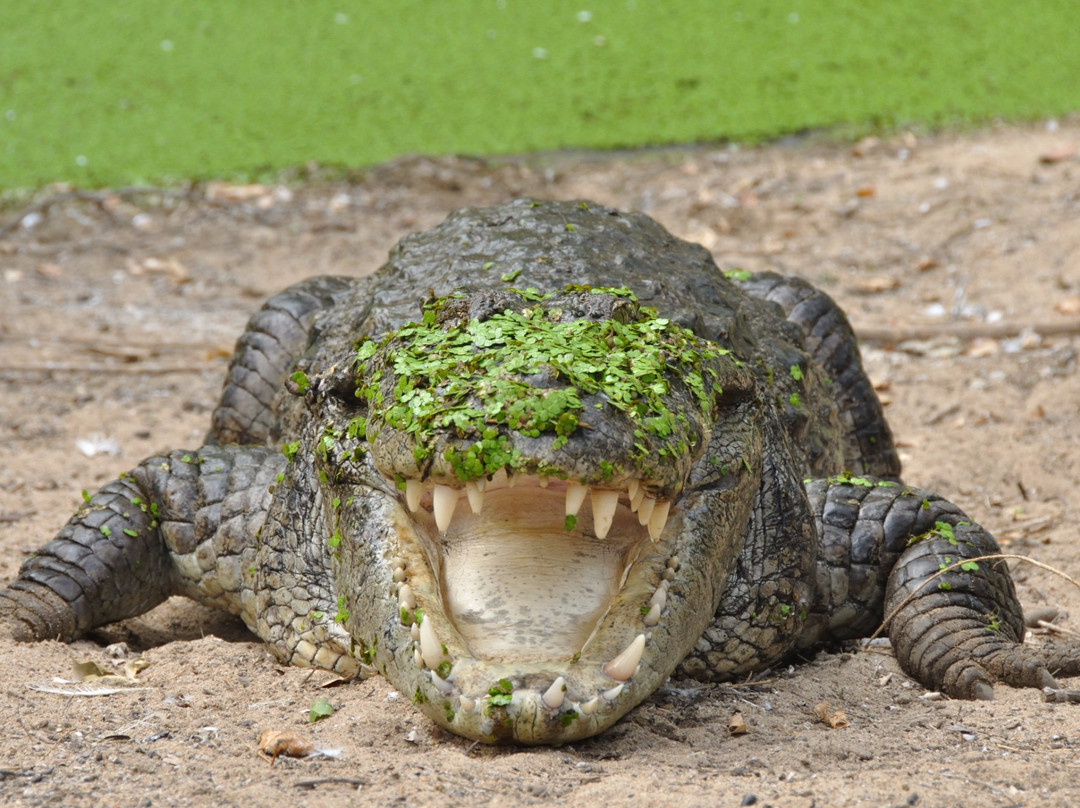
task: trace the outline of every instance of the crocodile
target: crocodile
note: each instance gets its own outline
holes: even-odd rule
[[[674,237],[652,219],[586,202],[518,200],[497,207],[459,210],[433,230],[407,236],[370,277],[313,277],[268,300],[240,337],[203,447],[156,454],[91,496],[54,539],[29,558],[0,597],[0,632],[17,640],[74,639],[180,594],[238,615],[281,662],[357,676],[381,673],[435,722],[458,735],[487,742],[558,744],[597,735],[676,675],[708,682],[748,678],[812,647],[867,636],[885,619],[900,668],[924,686],[957,698],[991,698],[996,681],[1019,687],[1055,687],[1054,675],[1080,673],[1077,653],[1025,646],[1022,610],[994,538],[948,500],[904,484],[893,440],[845,315],[826,294],[796,277],[719,269],[706,249]]]

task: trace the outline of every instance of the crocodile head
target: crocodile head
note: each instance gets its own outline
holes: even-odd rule
[[[703,631],[718,602],[721,584],[741,544],[760,471],[761,442],[752,376],[731,353],[639,305],[627,290],[573,288],[555,295],[509,290],[435,299],[424,305],[422,318],[377,341],[368,341],[312,385],[309,397],[318,415],[315,460],[331,531],[339,612],[361,656],[447,730],[484,741],[561,743],[601,732],[661,685]]]

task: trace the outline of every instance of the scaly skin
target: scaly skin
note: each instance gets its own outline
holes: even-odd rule
[[[865,635],[898,606],[889,633],[902,668],[921,683],[960,698],[989,698],[994,681],[1026,687],[1053,684],[1051,672],[1080,673],[1079,654],[1065,650],[1046,661],[1022,645],[1022,616],[1004,563],[978,562],[924,585],[943,565],[996,552],[994,539],[945,499],[904,486],[890,435],[844,316],[827,296],[802,281],[767,274],[726,278],[703,249],[674,239],[654,222],[590,204],[516,202],[493,209],[461,211],[434,230],[405,239],[370,279],[314,278],[281,293],[253,317],[237,348],[206,447],[149,459],[96,494],[0,595],[0,630],[19,639],[74,639],[105,623],[140,613],[177,592],[238,614],[282,662],[353,673],[382,672],[436,721],[454,733],[486,741],[561,743],[601,732],[661,685],[673,670],[708,681],[745,677],[816,643]]]

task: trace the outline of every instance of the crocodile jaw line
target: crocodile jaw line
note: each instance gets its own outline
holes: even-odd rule
[[[395,654],[396,666],[409,655],[405,680],[397,686],[426,693],[418,702],[431,717],[456,733],[489,741],[502,736],[499,726],[512,726],[515,741],[549,743],[591,735],[611,724],[656,685],[652,682],[638,695],[634,675],[663,662],[650,660],[653,633],[667,602],[668,588],[679,566],[666,541],[651,538],[648,521],[631,509],[631,495],[624,487],[617,497],[605,491],[582,498],[575,526],[566,531],[568,483],[556,480],[494,478],[485,484],[481,515],[473,514],[466,487],[459,488],[451,517],[435,518],[440,486],[402,492],[397,504],[399,556],[391,560],[402,630],[412,633],[412,654]],[[512,687],[508,705],[492,700],[491,686],[509,682]],[[490,704],[497,704],[507,717],[493,721]],[[423,615],[420,626],[409,624],[417,610]]]

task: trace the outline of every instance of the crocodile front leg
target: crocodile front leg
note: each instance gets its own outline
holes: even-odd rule
[[[1001,552],[991,534],[968,518],[958,507],[934,494],[871,478],[844,478],[811,482],[806,489],[816,515],[821,543],[815,611],[822,619],[805,634],[802,645],[821,639],[864,636],[884,617],[898,610],[889,623],[889,636],[902,669],[923,685],[956,698],[992,698],[995,680],[1017,687],[1055,686],[1049,667],[1067,675],[1080,672],[1080,656],[1070,651],[1043,657],[1037,650],[1023,645],[1024,625],[1022,613],[1005,560],[973,560]],[[962,566],[934,577],[955,563]]]
[[[70,642],[96,627],[145,612],[172,594],[183,594],[239,615],[253,625],[254,596],[250,585],[257,538],[272,500],[269,490],[286,465],[282,453],[261,447],[205,447],[200,450],[152,457],[94,494],[52,541],[25,562],[16,581],[0,593],[0,631],[21,640],[54,638]]]

